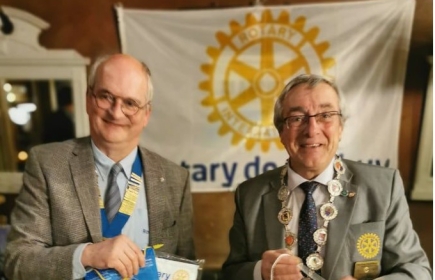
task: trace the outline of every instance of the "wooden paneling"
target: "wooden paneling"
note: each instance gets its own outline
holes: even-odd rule
[[[83,55],[91,58],[102,52],[108,52],[120,50],[113,6],[117,3],[122,3],[125,8],[155,9],[192,9],[251,6],[256,1],[238,0],[216,0],[212,1],[192,0],[181,1],[169,0],[152,1],[134,0],[119,1],[115,0],[97,0],[93,1],[79,0],[74,1],[56,0],[33,1],[29,0],[1,0],[0,4],[22,9],[32,13],[50,23],[51,27],[41,34],[41,44],[49,48],[73,48]],[[412,41],[411,46],[425,56],[432,53],[433,29],[433,0],[417,0],[412,35]],[[313,0],[309,1],[303,0],[262,0],[267,5],[302,4],[310,3],[337,2],[333,0]],[[352,2],[352,0],[343,0],[339,2]]]
[[[223,192],[221,193],[197,193],[193,194],[194,215],[194,235],[197,258],[206,259],[205,268],[216,270],[219,269],[229,253],[228,234],[230,228],[232,224],[235,209],[234,202],[234,192]]]
[[[102,53],[108,53],[120,50],[115,15],[113,6],[119,0],[78,0],[74,1],[56,0],[33,1],[29,0],[1,0],[0,5],[5,5],[25,10],[41,18],[50,23],[51,27],[42,33],[40,39],[42,45],[50,49],[75,49],[83,55],[92,58]],[[427,56],[432,54],[433,44],[433,0],[416,0],[416,8],[411,43],[411,49],[407,71],[400,137],[399,166],[407,191],[412,185],[421,121],[421,115],[429,70],[426,60]],[[212,268],[218,268],[228,253],[227,236],[234,212],[233,193],[203,194],[194,194],[195,222],[195,241],[198,257],[207,258],[207,267]],[[123,5],[127,8],[158,9],[192,9],[247,6],[251,5],[256,1],[230,0],[213,0],[209,1],[197,0],[162,0],[158,1],[124,0]],[[417,202],[411,204],[411,214],[414,220],[414,225],[420,235],[422,243],[432,260],[432,203],[422,204]],[[309,1],[297,0],[262,0],[265,5],[331,2],[338,2],[334,0],[313,0]],[[353,0],[348,0],[340,2],[349,2]]]
[[[423,202],[411,201],[409,204],[410,210],[410,214],[413,224],[413,226],[419,237],[422,246],[428,256],[430,262],[433,269],[433,219],[432,214],[433,206],[432,202]]]
[[[421,129],[422,113],[425,95],[429,77],[430,66],[428,62],[428,57],[417,50],[412,49],[408,59],[407,72],[405,83],[405,93],[403,98],[401,124],[399,139],[399,168],[408,194],[410,192],[413,182],[418,151],[419,137]]]

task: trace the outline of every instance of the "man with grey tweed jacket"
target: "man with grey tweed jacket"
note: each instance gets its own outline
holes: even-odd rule
[[[189,258],[194,256],[192,233],[192,206],[188,173],[185,169],[138,145],[141,132],[148,122],[151,113],[152,85],[148,68],[132,56],[116,54],[98,59],[91,68],[86,99],[86,107],[90,125],[90,137],[36,146],[31,150],[23,177],[23,185],[11,217],[12,228],[8,240],[6,251],[5,272],[8,279],[80,279],[85,276],[87,268],[115,268],[123,277],[132,277],[145,264],[141,249],[150,245],[163,244],[163,251]],[[109,218],[105,193],[115,185],[114,197],[119,197],[114,218]],[[125,207],[124,192],[134,196],[133,207]],[[113,165],[118,166],[119,173],[111,173]]]

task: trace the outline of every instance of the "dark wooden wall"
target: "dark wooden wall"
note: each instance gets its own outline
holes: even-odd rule
[[[113,6],[119,0],[45,0],[41,1],[25,0],[0,0],[0,4],[25,10],[50,23],[51,27],[40,35],[40,44],[49,49],[75,49],[84,56],[92,58],[101,53],[120,51],[115,14]],[[399,167],[404,181],[406,190],[410,191],[414,177],[424,99],[429,73],[429,66],[427,62],[427,56],[432,55],[433,45],[433,0],[416,0],[416,9],[412,34],[411,48],[407,70],[400,136]],[[198,257],[206,258],[206,268],[218,268],[228,253],[227,233],[232,221],[232,216],[234,211],[233,198],[233,193],[199,193],[194,195],[195,219],[195,239]],[[163,0],[155,1],[133,0],[125,0],[121,3],[127,8],[158,9],[192,9],[249,6],[255,1],[241,0],[216,0],[212,1],[196,0]],[[432,262],[432,202],[410,202],[411,215],[424,247]],[[314,0],[310,1],[296,0],[265,0],[264,5],[273,5],[306,3],[335,2],[339,0]]]

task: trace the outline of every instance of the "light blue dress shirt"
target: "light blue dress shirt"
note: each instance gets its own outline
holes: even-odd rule
[[[148,246],[149,242],[149,227],[148,212],[146,198],[146,193],[144,185],[144,174],[142,174],[142,183],[140,187],[138,198],[135,206],[134,211],[122,230],[122,233],[128,236],[138,247],[142,249]],[[95,171],[98,178],[98,184],[99,190],[103,198],[107,188],[109,174],[111,169],[115,162],[108,157],[97,148],[92,141],[92,148],[96,167]],[[130,176],[133,164],[138,152],[138,148],[135,148],[132,152],[119,162],[123,166],[123,171],[118,174],[117,181],[121,197],[123,198],[127,187],[128,179]],[[75,251],[73,257],[73,279],[80,279],[85,277],[86,271],[81,262],[81,258],[84,248],[91,243],[80,244]]]

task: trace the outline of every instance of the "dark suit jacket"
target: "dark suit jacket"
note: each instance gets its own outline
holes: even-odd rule
[[[58,142],[68,140],[74,138],[75,133],[74,130],[74,124],[70,116],[63,110],[59,108],[59,110],[50,114],[44,122],[42,137],[43,143]]]
[[[325,250],[325,262],[321,272],[322,276],[327,280],[337,280],[344,276],[353,275],[355,262],[379,260],[381,265],[380,279],[389,279],[393,280],[408,279],[424,280],[431,279],[431,271],[428,260],[420,245],[418,237],[412,227],[407,202],[404,194],[403,183],[397,170],[375,166],[344,160],[346,174],[339,179],[345,190],[356,192],[355,197],[351,198],[339,196],[335,198],[334,203],[338,210],[338,216],[330,222],[328,229],[328,238]],[[248,280],[253,279],[253,270],[257,261],[261,260],[263,253],[267,250],[284,248],[283,235],[283,226],[277,219],[277,215],[282,205],[276,196],[280,187],[280,175],[281,167],[244,182],[237,188],[235,196],[236,209],[233,226],[230,231],[229,239],[230,243],[230,254],[223,266],[224,280],[238,279]],[[363,234],[376,234],[380,239],[380,249],[376,256],[369,258],[365,257],[359,253],[357,248],[358,240]]]
[[[72,279],[72,259],[74,251],[80,243],[102,241],[100,213],[98,197],[99,193],[90,138],[86,137],[65,142],[42,145],[31,149],[23,178],[23,187],[16,201],[16,205],[11,215],[12,227],[7,244],[5,269],[8,279]],[[192,206],[189,179],[187,170],[143,148],[139,148],[142,158],[149,216],[150,236],[150,245],[164,243],[163,251],[189,258],[194,256],[192,232]]]

